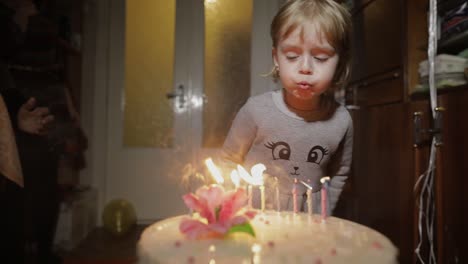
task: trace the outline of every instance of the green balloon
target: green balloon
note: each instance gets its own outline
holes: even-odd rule
[[[136,214],[134,209],[131,203],[125,200],[121,199],[114,199],[107,204],[104,209],[102,217],[103,225],[106,230],[112,234],[116,236],[121,236],[127,233],[136,223]]]

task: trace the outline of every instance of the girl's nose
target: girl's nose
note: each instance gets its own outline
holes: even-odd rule
[[[301,63],[299,72],[302,74],[306,74],[309,75],[313,73],[312,68],[311,61],[312,60],[308,58],[304,58]]]

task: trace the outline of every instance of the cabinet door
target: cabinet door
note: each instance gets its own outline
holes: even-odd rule
[[[468,263],[468,243],[465,242],[468,235],[468,229],[466,226],[468,222],[468,164],[466,156],[466,152],[468,149],[468,124],[467,120],[468,112],[468,88],[455,93],[449,93],[439,96],[439,105],[444,108],[442,127],[442,138],[443,144],[440,148],[439,173],[440,178],[438,182],[441,184],[436,195],[440,196],[440,207],[437,215],[440,220],[437,226],[438,230],[437,234],[443,236],[437,240],[442,247],[438,251],[440,254],[438,263]]]
[[[431,121],[430,106],[428,100],[421,100],[417,101],[413,101],[410,108],[414,120],[419,118],[419,125],[416,125],[422,130],[418,130],[422,133],[417,133],[417,137],[412,138],[414,146],[413,150],[414,170],[414,181],[416,183],[423,173],[427,170],[429,162],[431,139],[430,135],[422,131],[426,131],[431,125]],[[429,248],[428,239],[425,231],[421,233],[422,238],[419,237],[418,229],[419,221],[419,199],[419,195],[421,191],[421,181],[415,189],[415,201],[412,203],[415,205],[413,225],[414,226],[413,243],[413,249],[416,249],[417,245],[421,242],[420,254],[423,259],[427,259]],[[420,263],[416,255],[414,254],[412,263]],[[416,126],[414,121],[411,124],[411,129],[414,133]],[[426,230],[426,222],[422,220],[422,230]],[[426,201],[428,195],[424,196],[424,201]]]
[[[363,107],[353,113],[355,131],[353,161],[353,190],[357,198],[356,221],[379,231],[391,239],[400,251],[400,263],[411,263],[413,247],[412,239],[413,227],[413,213],[414,198],[413,194],[412,139],[412,133],[409,125],[411,121],[407,104],[392,104],[378,107]]]
[[[354,63],[352,80],[358,80],[370,76],[386,72],[401,66],[403,61],[403,9],[403,5],[402,0],[377,0],[364,3],[363,8],[358,8],[353,16],[354,27],[355,29],[353,44],[355,63]]]
[[[392,71],[356,82],[349,85],[346,90],[347,94],[352,96],[347,96],[350,103],[360,105],[368,106],[402,102],[404,97],[404,83],[402,70],[399,69]]]
[[[439,263],[468,263],[468,246],[465,241],[468,236],[468,229],[466,228],[468,207],[466,201],[468,190],[468,178],[466,177],[468,169],[465,153],[468,148],[468,124],[465,119],[468,114],[468,89],[444,94],[438,97],[438,103],[440,107],[444,108],[441,125],[442,137],[442,144],[437,149],[437,153],[434,186],[436,212],[435,210],[436,224],[433,231],[435,235],[437,259]],[[415,172],[417,177],[427,170],[430,148],[427,144],[415,149]],[[426,100],[413,102],[411,107],[412,111],[422,113],[423,119],[422,129],[428,129],[433,125],[429,102]],[[427,261],[427,237],[423,237],[422,255]],[[415,246],[418,240],[418,236],[415,232]],[[415,220],[418,215],[415,210]],[[419,224],[415,221],[415,226]]]

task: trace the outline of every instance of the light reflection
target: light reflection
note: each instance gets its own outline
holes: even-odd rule
[[[261,249],[262,249],[261,245],[254,243],[256,244],[253,244],[251,248],[252,252],[252,253],[256,254],[260,253]]]
[[[257,244],[253,244],[251,250],[253,254],[252,259],[252,263],[255,264],[260,264],[260,253],[262,249],[261,245]]]
[[[189,103],[184,104],[180,104],[176,101],[174,102],[173,107],[175,113],[177,114],[181,114],[185,113],[190,109],[199,109],[203,106],[204,102],[204,98],[202,96],[198,96],[194,95],[188,101],[186,97],[184,101]]]
[[[200,108],[203,104],[203,98],[199,96],[193,96],[191,99],[191,106],[194,108]]]
[[[210,245],[209,250],[210,253],[214,253],[216,250],[216,249],[215,245]]]
[[[218,0],[205,0],[205,4],[212,4],[216,2]]]

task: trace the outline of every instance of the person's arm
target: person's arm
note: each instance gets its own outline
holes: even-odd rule
[[[16,89],[8,89],[2,91],[2,95],[6,106],[7,107],[13,129],[17,130],[18,128],[17,115],[21,106],[25,103],[25,99],[20,92]]]
[[[338,201],[343,188],[351,170],[352,157],[353,141],[353,127],[352,120],[350,120],[346,133],[338,149],[334,154],[332,162],[329,167],[329,173],[331,177],[330,184],[329,192],[330,204],[330,212],[334,212],[333,211]]]
[[[221,156],[223,161],[231,165],[240,164],[244,162],[245,157],[249,150],[254,140],[257,131],[257,127],[249,110],[249,100],[239,111],[236,116],[233,122],[227,137],[224,143]]]

